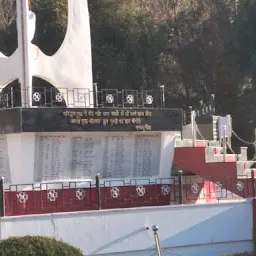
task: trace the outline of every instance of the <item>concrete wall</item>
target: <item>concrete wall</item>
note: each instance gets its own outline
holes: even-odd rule
[[[125,209],[85,212],[76,213],[43,215],[3,218],[1,220],[0,239],[11,236],[34,235],[43,235],[57,238],[69,243],[82,249],[86,255],[150,256],[155,254],[153,233],[151,229],[153,225],[158,225],[161,245],[164,255],[201,256],[205,255],[210,256],[219,256],[226,253],[241,252],[252,249],[252,226],[253,222],[252,211],[252,200],[246,200],[238,202],[204,205],[197,205],[175,206],[153,207],[134,209]],[[147,225],[150,229],[146,230]]]

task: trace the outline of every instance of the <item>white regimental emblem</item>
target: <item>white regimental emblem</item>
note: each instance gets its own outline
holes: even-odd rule
[[[63,95],[61,93],[57,93],[55,99],[56,97],[56,101],[59,102],[63,102]]]
[[[38,92],[34,92],[33,95],[33,100],[36,102],[40,102],[41,98],[41,94]]]
[[[198,194],[200,190],[200,188],[198,184],[197,183],[193,183],[191,186],[191,192],[194,194]]]
[[[112,187],[111,190],[111,198],[114,198],[115,199],[119,197],[120,193],[120,191],[118,187]]]
[[[17,197],[17,202],[21,204],[26,203],[28,199],[28,194],[27,193],[22,191],[23,192],[19,192],[16,197]]]
[[[148,95],[146,98],[146,103],[150,105],[153,104],[153,96],[152,95]]]
[[[162,195],[164,195],[165,196],[170,194],[170,186],[168,185],[164,185],[161,187],[161,191]]]
[[[114,103],[114,96],[111,94],[107,94],[106,97],[106,102],[110,104]]]
[[[79,200],[83,200],[85,197],[85,189],[77,189],[76,192],[76,198]]]
[[[132,104],[134,103],[134,96],[130,94],[131,95],[127,95],[126,99],[127,103]]]
[[[244,189],[244,183],[240,181],[238,181],[236,185],[236,189],[240,192]]]
[[[137,185],[136,191],[138,196],[141,197],[145,195],[146,191],[144,187],[145,186],[140,185],[138,187]]]
[[[53,190],[49,190],[47,193],[47,199],[51,202],[55,202],[57,200],[58,196],[58,195],[57,191]]]

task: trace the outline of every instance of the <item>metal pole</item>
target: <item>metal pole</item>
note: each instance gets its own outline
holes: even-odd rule
[[[192,133],[192,137],[193,147],[197,146],[196,145],[196,126],[195,115],[195,111],[191,111],[191,121]]]
[[[3,217],[5,216],[5,205],[4,190],[4,178],[3,176],[0,180],[0,208],[1,206],[0,212],[0,216]]]
[[[203,100],[199,101],[200,106],[199,113],[200,116],[205,114],[204,113],[203,101],[201,101]]]
[[[215,94],[211,94],[211,106],[212,114],[215,114],[215,110],[216,112],[215,107]]]
[[[98,210],[101,210],[101,200],[100,185],[100,180],[99,178],[100,174],[97,174],[96,179],[96,201]]]
[[[228,139],[228,143],[231,148],[231,134],[230,134],[232,130],[231,117],[231,115],[227,115],[227,132],[226,130],[227,134],[226,134]]]
[[[157,232],[159,229],[159,227],[155,225],[151,227],[153,228],[152,229],[154,233],[154,237],[156,246],[157,255],[160,256],[161,256],[161,251],[159,239],[158,232]]]
[[[256,195],[255,186],[255,182],[254,171],[252,168],[251,172],[251,176],[252,190],[252,196],[254,199]]]
[[[226,126],[224,126],[223,129],[223,161],[226,162],[226,158],[227,148],[226,133]]]
[[[97,107],[98,107],[98,88],[97,83],[95,83],[93,84],[94,88],[94,106]]]
[[[183,204],[183,171],[181,170],[178,171],[179,177],[179,202],[177,203],[182,204]]]
[[[165,86],[164,85],[160,85],[161,97],[161,102],[162,108],[165,108]]]

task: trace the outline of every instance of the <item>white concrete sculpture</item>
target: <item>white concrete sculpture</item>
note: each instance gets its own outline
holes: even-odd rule
[[[68,0],[68,24],[66,36],[62,45],[58,51],[52,56],[47,56],[36,46],[31,43],[35,32],[36,17],[34,13],[29,10],[29,5],[28,0],[17,0],[17,19],[18,41],[18,47],[14,54],[8,58],[0,52],[0,89],[2,89],[11,82],[18,78],[21,84],[22,104],[23,107],[32,107],[32,77],[38,77],[49,82],[59,90],[65,100],[68,107],[93,107],[93,82],[92,75],[91,44],[89,17],[87,0]]]

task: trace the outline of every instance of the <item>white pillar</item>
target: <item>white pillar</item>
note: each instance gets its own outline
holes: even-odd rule
[[[21,85],[21,91],[22,107],[32,107],[32,73],[31,64],[32,48],[31,41],[33,38],[35,30],[35,15],[29,11],[29,5],[28,0],[16,0],[17,8],[17,19],[18,41],[18,47],[20,48],[22,57],[22,73],[20,81]]]

